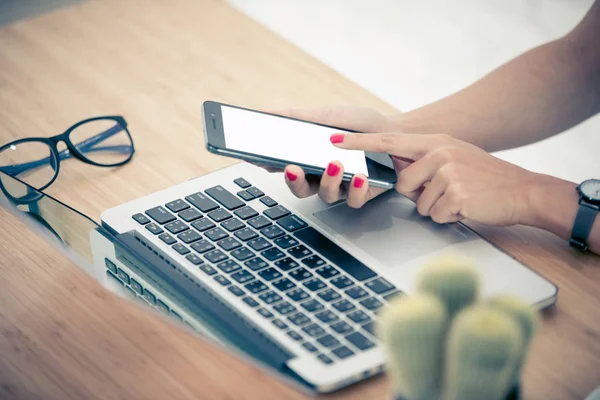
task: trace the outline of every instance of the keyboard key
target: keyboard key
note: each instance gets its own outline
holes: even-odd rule
[[[284,235],[284,231],[280,228],[277,226],[273,225],[262,229],[261,232],[263,235],[269,239],[274,239],[283,235]]]
[[[341,295],[335,291],[331,289],[326,289],[318,294],[319,297],[328,302],[330,302],[338,299],[341,298]]]
[[[211,240],[213,241],[217,241],[222,239],[229,236],[228,235],[225,231],[218,227],[216,228],[215,228],[205,232],[205,236]]]
[[[308,298],[309,296],[304,290],[299,288],[295,288],[287,293],[287,296],[291,299],[297,302],[299,302]]]
[[[261,198],[260,201],[268,207],[272,207],[277,205],[278,203],[274,200],[268,196],[265,196]]]
[[[256,239],[253,239],[247,242],[250,247],[256,251],[260,251],[272,246],[268,241],[261,237],[260,237]]]
[[[251,185],[250,183],[243,178],[242,179],[241,177],[234,180],[234,183],[240,187],[244,189],[250,187]]]
[[[293,288],[296,286],[293,282],[286,278],[283,278],[279,280],[274,282],[273,281],[273,286],[280,291],[285,291]]]
[[[308,281],[304,282],[304,286],[308,288],[309,290],[313,291],[317,291],[321,289],[326,287],[326,286],[321,280],[317,278],[313,278]]]
[[[240,261],[243,261],[248,259],[254,257],[255,254],[247,248],[246,247],[242,247],[231,252],[231,255]]]
[[[199,192],[185,198],[186,200],[201,211],[206,213],[215,209],[219,207],[216,203],[203,194]]]
[[[259,304],[258,302],[250,297],[244,297],[243,300],[246,304],[253,308],[258,306]]]
[[[394,291],[394,292],[387,294],[383,296],[384,299],[389,302],[393,300],[396,296],[397,297],[402,294],[401,293],[400,291]]]
[[[204,254],[204,257],[209,261],[216,264],[227,259],[228,258],[226,254],[225,254],[221,251],[217,249]]]
[[[241,270],[231,275],[231,278],[238,282],[239,284],[243,284],[248,282],[254,279],[254,276],[249,272],[245,270]]]
[[[174,311],[172,309],[170,312],[170,316],[174,319],[181,323],[183,322],[183,320],[181,316]]]
[[[220,185],[208,189],[204,191],[219,203],[229,210],[233,210],[241,207],[246,204]]]
[[[214,277],[215,280],[223,286],[226,286],[231,284],[230,280],[229,280],[225,277],[222,275],[218,275]]]
[[[136,279],[131,278],[130,283],[132,289],[137,293],[141,295],[143,294],[143,288],[141,284],[135,280]]]
[[[301,326],[310,322],[310,319],[304,314],[300,312],[288,317],[288,320],[293,324],[297,326]]]
[[[177,199],[166,204],[166,206],[171,212],[175,213],[179,213],[179,212],[184,210],[190,208],[190,207],[187,203],[180,199]]]
[[[173,237],[167,233],[162,233],[162,234],[158,236],[162,241],[168,245],[171,245],[177,242],[177,240]]]
[[[170,311],[169,307],[163,302],[159,300],[157,300],[157,308],[159,311],[160,312],[166,315],[168,315]]]
[[[288,210],[284,207],[280,205],[279,205],[272,208],[266,210],[262,213],[272,220],[276,220],[285,216],[290,215],[290,211]],[[263,200],[262,198],[261,201]]]
[[[272,318],[274,316],[271,312],[264,308],[261,308],[256,311],[264,317],[268,319]]]
[[[246,191],[244,190],[237,192],[237,196],[238,196],[244,200],[247,201],[253,200],[254,198],[254,196]]]
[[[274,263],[276,267],[277,267],[282,271],[288,271],[299,266],[298,262],[297,264],[292,258],[287,257],[286,258],[279,260]]]
[[[290,215],[283,218],[281,218],[277,220],[277,224],[278,224],[288,231],[291,232],[298,230],[307,226],[307,224],[302,220],[298,217],[294,215]]]
[[[295,233],[294,236],[314,249],[330,260],[333,264],[343,266],[344,270],[352,277],[359,281],[363,281],[376,276],[375,272],[362,263],[312,227],[308,227]]]
[[[243,241],[247,241],[254,238],[258,236],[256,232],[249,228],[245,228],[240,230],[239,230],[233,234],[237,237],[237,238]]]
[[[333,362],[333,360],[324,354],[319,354],[317,357],[319,360],[325,364],[332,364]]]
[[[314,299],[311,299],[301,304],[302,307],[309,312],[316,312],[324,309],[324,306],[318,300]]]
[[[342,346],[338,348],[333,350],[332,353],[337,357],[341,359],[344,359],[356,354],[346,346]]]
[[[378,278],[371,281],[367,283],[366,284],[365,286],[372,291],[377,294],[381,294],[395,289],[395,287],[390,283],[386,280],[384,278],[378,277]]]
[[[118,268],[117,270],[117,274],[118,278],[124,282],[126,284],[130,284],[130,278],[128,274],[124,271],[122,269]]]
[[[191,222],[191,226],[201,232],[203,232],[216,226],[213,222],[206,218],[203,218],[199,220],[192,223]]]
[[[259,270],[268,266],[267,262],[258,257],[252,259],[245,262],[244,264],[249,268],[254,271],[255,271]]]
[[[348,278],[344,276],[339,276],[330,281],[333,285],[340,289],[344,289],[345,288],[353,285],[353,281]]]
[[[176,244],[171,247],[180,254],[183,255],[190,253],[190,250],[186,247],[183,245],[179,243]]]
[[[336,321],[340,318],[337,315],[332,312],[328,310],[326,310],[315,315],[319,320],[325,323],[329,323],[335,321]]]
[[[284,249],[285,249],[298,245],[298,241],[291,236],[287,235],[284,236],[279,238],[275,240],[274,241],[275,244],[280,247]]]
[[[272,308],[280,314],[285,315],[289,314],[297,310],[296,309],[296,308],[288,302],[287,301],[283,301],[283,302],[277,304]]]
[[[186,244],[189,244],[201,239],[201,236],[197,231],[193,230],[188,230],[178,235],[179,239]]]
[[[148,223],[150,223],[150,219],[145,216],[144,214],[138,213],[132,216],[132,218],[137,222],[142,225],[144,225]]]
[[[207,216],[213,220],[213,221],[218,222],[224,221],[230,218],[232,218],[232,214],[231,214],[224,209],[220,208],[208,213]]]
[[[116,265],[112,261],[107,258],[105,258],[105,265],[107,268],[109,270],[115,274],[117,273],[117,269]]]
[[[186,257],[186,259],[192,263],[194,265],[198,265],[204,262],[200,257],[195,254],[188,254]]]
[[[306,342],[302,344],[302,345],[306,350],[312,353],[314,353],[318,351],[318,348],[311,343],[310,342]]]
[[[244,227],[246,225],[236,218],[234,218],[221,223],[221,226],[230,232],[233,232]]]
[[[206,273],[206,274],[210,276],[215,274],[218,272],[213,267],[208,264],[200,264],[199,267],[199,269]]]
[[[267,226],[271,225],[271,223],[268,219],[263,216],[259,216],[246,220],[248,224],[254,228],[258,230]]]
[[[347,300],[343,299],[344,300],[338,301],[339,302],[333,304],[333,307],[337,309],[338,311],[343,312],[347,312],[352,310],[356,308],[356,306]]]
[[[310,268],[316,268],[325,264],[326,263],[323,259],[316,255],[312,255],[303,259],[302,262]]]
[[[181,221],[178,220],[165,224],[164,227],[166,229],[173,234],[177,234],[184,231],[189,229],[189,227],[184,223]]]
[[[207,240],[203,239],[191,245],[191,248],[195,251],[199,253],[203,253],[214,249],[215,247],[212,243]]]
[[[306,246],[302,245],[298,245],[294,247],[293,247],[288,250],[288,253],[294,257],[299,259],[307,256],[312,254],[312,253]]]
[[[286,324],[282,321],[278,319],[275,319],[271,321],[273,324],[274,325],[280,329],[284,330],[288,328],[288,325]]]
[[[360,350],[366,350],[375,346],[375,343],[370,340],[359,332],[355,332],[345,336],[345,339],[353,345]]]
[[[234,285],[232,285],[228,287],[228,290],[234,294],[234,295],[239,297],[240,296],[244,295],[244,291],[240,288]]]
[[[297,270],[290,273],[290,276],[296,280],[301,281],[309,278],[313,275],[309,271],[304,268],[301,268]]]
[[[256,280],[246,285],[245,286],[247,290],[254,294],[260,293],[267,290],[268,288],[263,282]]]
[[[261,255],[269,261],[274,261],[283,257],[285,257],[285,254],[275,247],[266,250],[262,252],[261,251]]]
[[[162,206],[158,206],[147,210],[145,212],[148,216],[158,223],[162,225],[169,222],[173,221],[177,218],[170,213]]]
[[[250,218],[254,217],[258,215],[258,212],[253,209],[253,208],[249,206],[246,206],[234,211],[234,214],[243,220],[246,220]]]
[[[333,336],[329,334],[326,335],[321,337],[317,339],[317,342],[326,347],[335,347],[340,345],[340,343],[338,339],[337,339]]]
[[[367,314],[360,310],[357,310],[347,315],[349,319],[356,323],[364,323],[370,321],[370,317]]]
[[[230,273],[239,270],[241,267],[237,263],[232,260],[227,260],[217,264],[217,267],[226,273]]]
[[[143,297],[146,301],[152,305],[155,305],[156,303],[156,298],[149,290],[145,289],[144,288]]]
[[[145,224],[145,228],[152,233],[156,235],[163,233],[164,231],[162,228],[154,223],[150,223],[146,225]]]
[[[263,279],[266,281],[270,281],[281,277],[282,275],[279,271],[274,268],[270,267],[259,272],[258,275]]]
[[[197,210],[193,208],[189,208],[189,209],[183,211],[178,214],[178,216],[186,222],[191,222],[196,220],[202,217],[202,214]]]
[[[377,299],[373,297],[370,297],[359,302],[362,305],[369,310],[373,311],[377,310],[383,306],[383,303]]]
[[[262,197],[264,194],[261,190],[255,187],[251,187],[247,189],[247,193],[248,192],[254,196],[255,198]]]
[[[289,331],[288,333],[287,331],[287,335],[292,338],[292,339],[296,341],[300,341],[302,340],[302,336],[297,333],[298,332],[293,331]]]
[[[216,243],[220,246],[220,247],[227,251],[230,251],[242,246],[240,242],[231,237],[222,240]]]
[[[316,273],[323,277],[323,278],[328,279],[335,276],[340,274],[338,270],[333,267],[334,266],[327,265],[316,270]]]
[[[352,330],[352,327],[347,323],[343,321],[340,321],[336,323],[329,326],[337,333],[342,334],[351,330]]]
[[[270,291],[260,295],[259,298],[265,303],[270,305],[271,304],[281,300],[282,298],[280,295],[272,291]]]
[[[345,292],[347,295],[353,299],[359,299],[364,297],[368,295],[368,292],[362,288],[358,286],[356,286],[349,289]]]

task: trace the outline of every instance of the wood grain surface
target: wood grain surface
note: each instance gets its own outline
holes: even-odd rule
[[[387,113],[394,109],[224,3],[216,0],[97,0],[0,29],[0,144],[20,137],[57,135],[79,120],[98,115],[122,114],[127,120],[137,148],[133,161],[122,168],[102,169],[70,160],[61,165],[61,175],[47,192],[98,220],[103,210],[230,164],[232,160],[209,154],[203,148],[201,105],[207,99],[266,109],[344,104],[366,105]],[[180,330],[105,292],[98,284],[5,211],[0,211],[0,399],[162,399],[167,398],[274,399],[306,397],[254,366]],[[495,229],[472,225],[479,232],[515,257],[558,284],[560,291],[557,306],[545,313],[544,326],[535,341],[525,373],[525,399],[581,399],[600,383],[600,258],[570,250],[563,241],[551,235],[531,228]],[[380,376],[327,397],[336,398],[389,398],[387,382]]]

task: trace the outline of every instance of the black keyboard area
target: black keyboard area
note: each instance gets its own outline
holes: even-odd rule
[[[219,284],[228,288],[228,295],[242,299],[249,312],[256,312],[275,326],[325,365],[334,364],[377,345],[374,329],[378,311],[400,293],[394,286],[271,197],[242,177],[232,181],[240,190],[234,194],[221,184],[133,215],[134,220],[178,253],[182,263],[198,269]]]

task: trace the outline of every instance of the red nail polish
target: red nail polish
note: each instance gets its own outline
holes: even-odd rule
[[[297,175],[294,174],[288,171],[286,171],[286,175],[288,179],[288,180],[293,181],[295,181],[297,179]]]
[[[356,188],[361,188],[363,186],[364,182],[364,180],[363,179],[359,177],[355,177],[354,179],[353,186]]]
[[[346,134],[332,134],[330,137],[330,141],[334,144],[341,143],[344,141],[345,135]]]
[[[327,169],[327,174],[332,177],[337,175],[339,173],[340,169],[340,167],[335,164],[331,163],[329,163]]]

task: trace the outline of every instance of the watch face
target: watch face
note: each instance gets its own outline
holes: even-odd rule
[[[591,179],[583,182],[580,186],[580,190],[581,194],[590,200],[595,201],[600,201],[600,180],[596,179]]]

